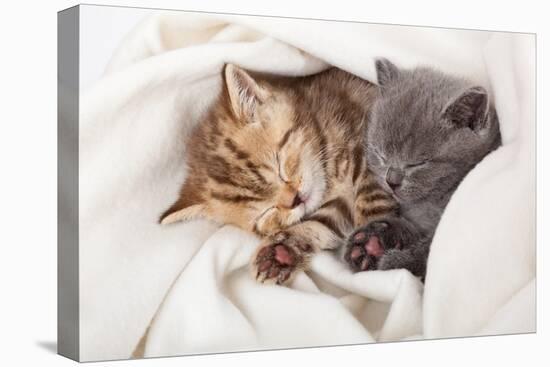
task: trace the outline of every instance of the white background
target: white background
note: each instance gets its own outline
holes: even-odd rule
[[[0,20],[1,80],[1,109],[0,160],[1,174],[0,199],[2,223],[0,265],[0,364],[8,366],[69,365],[74,363],[55,354],[56,324],[56,174],[57,164],[56,133],[56,53],[57,11],[75,5],[73,1],[51,0],[47,1],[4,2]],[[488,2],[463,0],[458,2],[428,1],[382,1],[376,2],[339,0],[335,2],[259,1],[188,0],[170,1],[97,1],[97,4],[119,5],[271,15],[484,29],[536,32],[538,36],[538,227],[538,334],[532,335],[470,338],[424,342],[408,342],[345,347],[232,354],[109,363],[100,361],[97,365],[134,366],[174,366],[179,365],[204,366],[215,364],[247,366],[296,365],[374,366],[399,365],[445,366],[494,365],[543,365],[548,363],[549,327],[547,314],[542,313],[548,291],[546,244],[548,237],[545,211],[549,198],[541,192],[548,172],[542,168],[547,161],[548,149],[541,143],[549,140],[543,109],[548,78],[543,60],[549,60],[545,40],[549,38],[547,13],[542,2],[524,0],[513,3],[501,1]],[[90,82],[103,68],[98,62],[84,82]],[[97,31],[108,36],[113,29],[106,27]],[[114,47],[111,43],[105,43],[101,55]]]
[[[80,48],[80,87],[81,91],[86,90],[95,81],[101,76],[117,47],[126,35],[134,26],[151,13],[150,9],[136,8],[113,7],[97,6],[88,6],[80,14],[80,43],[85,46]]]

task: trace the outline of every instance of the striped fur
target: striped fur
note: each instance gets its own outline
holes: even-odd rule
[[[334,249],[343,243],[353,228],[364,225],[372,220],[395,215],[396,204],[378,185],[369,172],[364,152],[365,134],[370,108],[377,94],[376,87],[368,82],[336,68],[311,76],[295,78],[277,77],[249,73],[229,64],[224,70],[222,90],[218,99],[187,141],[188,178],[183,185],[178,199],[161,217],[162,224],[201,217],[236,226],[266,238],[257,253],[267,246],[273,246],[276,237],[292,252],[293,266],[289,274],[277,276],[272,280],[281,283],[290,279],[297,269],[306,269],[311,254],[321,249]],[[271,280],[268,275],[281,272],[272,268],[264,274],[257,268],[266,265],[253,259],[252,270],[260,280]]]

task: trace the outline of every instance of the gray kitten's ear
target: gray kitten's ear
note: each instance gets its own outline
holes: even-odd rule
[[[383,86],[387,84],[393,80],[398,76],[399,72],[398,68],[386,58],[380,58],[375,60],[375,64],[376,68],[378,82],[379,86]]]
[[[268,95],[267,91],[258,84],[247,72],[232,64],[227,64],[224,71],[225,81],[230,99],[232,109],[236,117],[251,122],[257,107],[264,102]]]
[[[460,128],[467,127],[474,131],[478,131],[484,127],[489,109],[489,100],[487,92],[483,87],[478,86],[467,89],[455,99],[444,109],[443,118]]]

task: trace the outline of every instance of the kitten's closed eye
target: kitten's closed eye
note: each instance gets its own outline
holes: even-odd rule
[[[277,173],[280,180],[285,183],[289,183],[289,179],[285,172],[284,171],[284,166],[283,166],[280,158],[280,154],[277,152],[275,155],[277,163]]]
[[[410,163],[405,166],[406,169],[411,168],[417,168],[421,167],[425,165],[430,161],[426,160],[425,161],[421,161],[414,163]]]

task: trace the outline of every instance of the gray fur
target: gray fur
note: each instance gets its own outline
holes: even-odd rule
[[[399,237],[407,243],[400,243],[400,249],[395,249],[392,244],[385,243],[386,252],[377,263],[377,269],[407,268],[417,275],[424,277],[429,247],[436,227],[444,209],[454,191],[469,171],[489,153],[501,144],[501,140],[497,115],[484,88],[475,85],[464,79],[454,77],[430,68],[422,67],[409,70],[400,69],[386,59],[378,59],[376,63],[377,75],[380,87],[380,95],[373,108],[367,134],[367,155],[370,169],[384,189],[391,192],[400,205],[400,217],[391,222],[387,230],[400,232]]]

